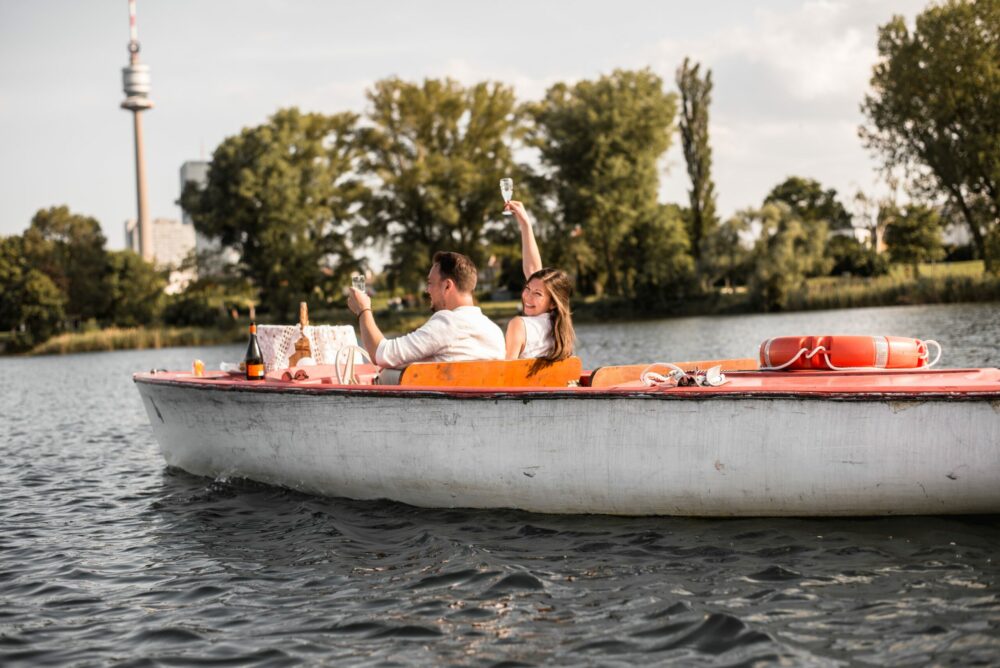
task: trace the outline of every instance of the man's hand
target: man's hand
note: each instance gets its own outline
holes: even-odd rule
[[[354,288],[350,288],[347,303],[348,307],[354,315],[358,316],[366,309],[371,310],[371,300],[368,295]]]

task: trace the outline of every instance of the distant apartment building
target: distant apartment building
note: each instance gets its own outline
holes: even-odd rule
[[[180,193],[182,193],[188,182],[192,182],[202,189],[207,183],[207,176],[210,163],[206,161],[187,161],[182,164],[180,171]],[[219,244],[195,231],[195,248],[198,253],[218,250]],[[181,207],[182,221],[194,229],[193,221],[189,213]]]
[[[942,237],[944,243],[953,246],[967,246],[972,244],[973,240],[968,226],[962,222],[952,222],[945,225]]]
[[[157,218],[152,221],[152,237],[155,262],[160,267],[175,267],[180,264],[190,251],[195,248],[195,235],[193,227],[175,219]],[[125,224],[126,247],[138,253],[140,249],[138,225],[136,219],[129,219]]]
[[[192,182],[200,188],[204,188],[207,183],[207,176],[210,163],[206,161],[187,161],[182,164],[180,171],[180,190],[182,194],[188,182]],[[195,245],[197,252],[215,251],[219,249],[219,242],[196,232],[195,237]],[[182,217],[183,222],[193,227],[193,221],[189,213],[181,207]]]
[[[174,219],[157,218],[152,221],[152,245],[155,264],[159,267],[171,269],[166,292],[170,294],[182,291],[195,276],[192,271],[182,272],[175,270],[185,258],[195,247],[195,234],[193,226]],[[125,234],[126,248],[140,253],[139,233],[137,221],[130,218],[125,224]]]
[[[180,191],[182,194],[187,182],[194,182],[199,188],[203,188],[207,183],[207,176],[210,163],[207,161],[186,161],[181,165],[180,172]],[[182,208],[182,220],[185,224],[193,226],[193,221],[188,213]]]
[[[182,164],[180,171],[180,191],[182,194],[187,182],[194,182],[200,189],[206,186],[210,161],[187,161]],[[208,252],[218,252],[222,246],[218,240],[207,237],[195,231],[195,249],[200,254]],[[238,261],[239,257],[232,249],[224,251],[219,259],[224,264],[232,264]],[[181,208],[183,222],[193,228],[193,221],[188,212]]]
[[[866,227],[856,226],[852,227],[832,230],[828,233],[828,237],[841,236],[852,238],[864,245],[870,245],[872,237],[872,230]]]
[[[181,220],[159,218],[152,220],[152,246],[155,265],[163,269],[171,269],[166,292],[170,294],[182,291],[190,282],[198,277],[197,270],[193,268],[183,272],[177,271],[177,267],[193,250],[200,254],[212,253],[218,266],[207,268],[210,272],[239,260],[238,254],[233,249],[226,249],[220,254],[221,245],[219,241],[205,236],[196,231],[190,214],[181,207]],[[186,161],[180,167],[180,194],[189,181],[201,187],[206,186],[210,163],[206,161]],[[141,253],[137,220],[131,219],[125,222],[125,248]]]

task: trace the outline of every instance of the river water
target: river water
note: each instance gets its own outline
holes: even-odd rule
[[[210,364],[239,358],[240,346],[0,359],[0,457],[0,665],[15,665],[534,665],[915,665],[1000,665],[1000,516],[836,519],[702,519],[540,515],[514,511],[426,510],[393,503],[319,498],[250,483],[212,481],[165,468],[129,374],[154,367],[186,368],[196,356]],[[804,333],[883,333],[938,339],[944,347],[943,366],[1000,366],[1000,306],[955,305],[669,320],[579,327],[579,351],[586,365],[750,356],[763,337]]]

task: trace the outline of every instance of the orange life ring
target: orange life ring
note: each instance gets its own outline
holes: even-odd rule
[[[768,339],[761,343],[759,354],[761,370],[797,370],[810,369],[834,370],[842,368],[865,368],[910,369],[928,366],[928,346],[924,341],[908,337],[828,335],[824,336],[807,336],[779,337]]]

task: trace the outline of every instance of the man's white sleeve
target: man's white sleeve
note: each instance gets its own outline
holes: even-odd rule
[[[447,344],[448,327],[444,319],[435,314],[421,327],[409,334],[393,339],[383,339],[377,347],[375,358],[376,365],[385,368],[399,368],[432,357]]]

